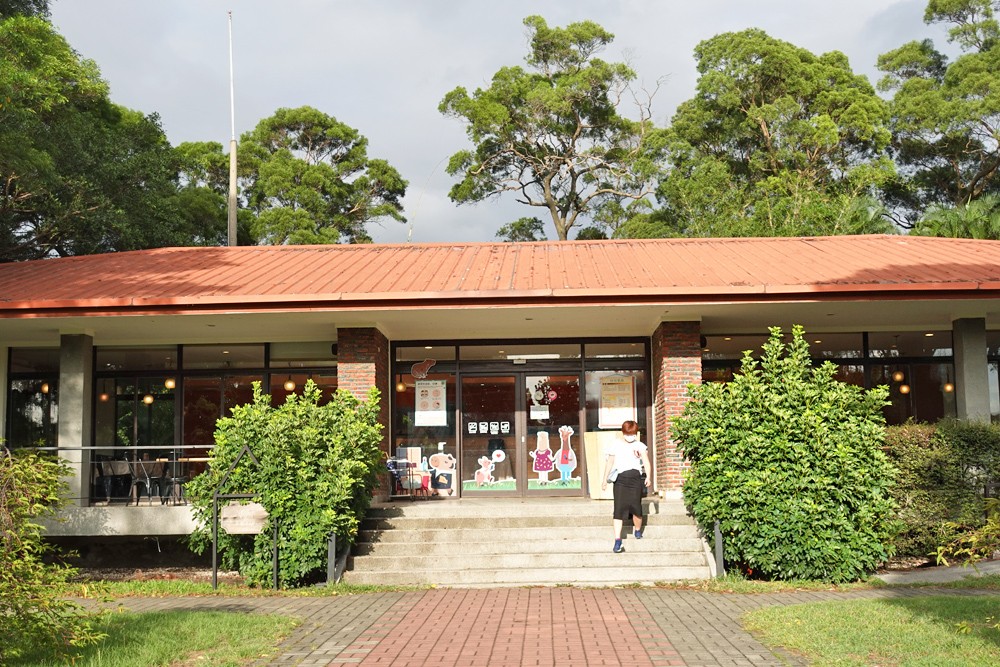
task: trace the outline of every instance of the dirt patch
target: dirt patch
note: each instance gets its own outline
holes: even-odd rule
[[[157,568],[80,568],[73,581],[89,582],[98,581],[145,581],[170,580],[187,581],[197,583],[210,583],[212,579],[212,569],[185,567],[159,567]],[[237,585],[244,583],[243,577],[237,572],[219,570],[218,575],[218,582]]]
[[[879,568],[878,573],[901,572],[916,570],[932,567],[936,565],[934,561],[925,557],[896,557],[889,560],[886,564]]]

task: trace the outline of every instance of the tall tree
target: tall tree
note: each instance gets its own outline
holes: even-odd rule
[[[882,232],[892,230],[889,220],[865,214],[866,203],[895,172],[884,151],[890,140],[888,107],[864,77],[853,73],[845,55],[835,51],[819,56],[755,29],[718,35],[699,44],[695,51],[699,76],[696,96],[680,105],[671,125],[669,150],[671,170],[656,192],[662,209],[635,217],[618,236],[653,234],[661,236],[795,236]]]
[[[496,238],[509,242],[530,242],[547,240],[544,230],[544,224],[538,217],[522,217],[515,221],[501,227],[496,234]]]
[[[226,245],[228,241],[228,194],[229,160],[220,142],[183,142],[174,149],[179,165],[179,189],[177,195],[179,209],[195,245]],[[244,208],[238,208],[237,213],[237,245],[253,245],[253,239],[250,231],[252,214]]]
[[[964,238],[994,240],[1000,240],[1000,194],[990,193],[965,204],[953,207],[932,205],[916,224],[911,233],[915,235],[956,238]]]
[[[459,151],[450,158],[448,173],[461,179],[450,191],[450,198],[459,204],[482,201],[512,191],[521,204],[546,209],[559,239],[564,241],[581,216],[594,218],[603,206],[626,199],[635,201],[652,193],[659,172],[659,151],[663,148],[662,133],[651,122],[650,95],[643,102],[630,87],[637,75],[624,63],[608,63],[595,56],[614,39],[612,34],[591,21],[570,24],[565,28],[550,28],[540,16],[528,16],[524,21],[530,36],[530,52],[525,60],[529,68],[504,67],[495,74],[489,87],[470,94],[461,86],[447,94],[438,108],[443,114],[465,120],[473,149]],[[635,100],[638,119],[628,119],[618,112],[625,98]]]
[[[367,140],[358,131],[315,109],[306,106],[293,109],[280,108],[274,115],[259,122],[255,129],[243,136],[241,142],[241,170],[245,172],[247,206],[255,214],[251,226],[255,242],[270,244],[307,244],[372,241],[366,225],[386,219],[404,222],[401,202],[407,183],[387,161],[367,157]]]
[[[42,18],[48,18],[50,13],[48,0],[0,0],[0,19],[16,16],[32,16]]]
[[[947,56],[936,49],[931,40],[912,41],[880,57],[877,65],[887,74],[880,82],[880,89],[893,93],[892,106],[895,156],[903,178],[889,192],[891,205],[898,206],[910,224],[919,219],[930,206],[961,207],[986,193],[1000,191],[1000,29],[994,13],[1000,8],[1000,2],[988,0],[929,0],[924,17],[925,23],[949,25],[949,41],[958,47],[961,54],[950,63]]]

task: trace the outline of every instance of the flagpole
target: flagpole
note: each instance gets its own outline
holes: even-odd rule
[[[228,13],[229,52],[230,96],[231,135],[230,144],[230,165],[229,182],[227,238],[229,247],[237,246],[237,227],[236,223],[237,203],[237,149],[235,123],[235,111],[233,65],[232,32],[232,13],[231,9]]]

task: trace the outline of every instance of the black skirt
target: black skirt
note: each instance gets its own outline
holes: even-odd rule
[[[634,516],[643,516],[641,503],[642,491],[644,484],[642,476],[638,470],[628,470],[618,474],[613,490],[614,504],[613,519],[629,520]]]

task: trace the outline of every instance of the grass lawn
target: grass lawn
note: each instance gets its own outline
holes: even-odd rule
[[[748,613],[744,619],[744,625],[768,646],[779,646],[806,657],[814,665],[873,665],[955,667],[1000,664],[1000,596],[942,596],[827,602],[767,608]]]
[[[99,643],[82,649],[73,667],[155,667],[173,665],[210,665],[214,667],[241,667],[262,656],[274,654],[277,644],[299,623],[295,618],[272,615],[242,614],[207,611],[171,611],[142,613],[110,612],[101,615],[95,625],[96,630],[108,636]],[[67,665],[66,660],[56,660],[37,649],[33,654],[6,662],[11,667],[53,667]]]

